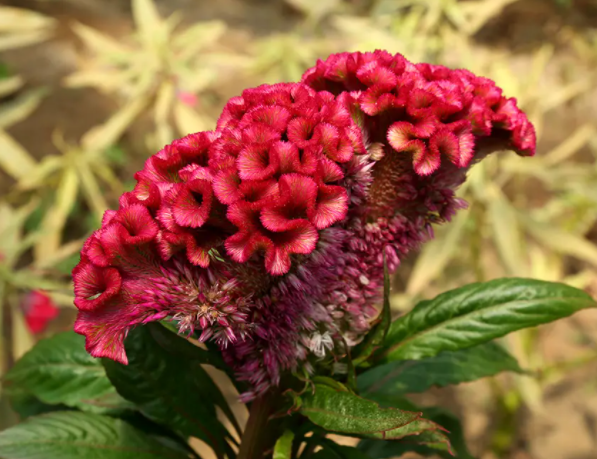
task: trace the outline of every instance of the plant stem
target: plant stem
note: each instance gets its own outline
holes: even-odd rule
[[[241,443],[239,453],[236,459],[260,459],[267,447],[268,429],[266,428],[273,406],[272,402],[276,397],[271,394],[266,394],[252,402],[250,409],[249,418],[241,439]]]

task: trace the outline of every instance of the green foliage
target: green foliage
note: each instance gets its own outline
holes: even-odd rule
[[[505,335],[511,332],[553,321],[570,315],[579,310],[596,306],[594,300],[585,292],[566,285],[530,279],[506,278],[487,282],[471,284],[442,294],[431,300],[422,301],[410,312],[392,323],[383,347],[373,358],[385,362],[396,360],[418,359],[435,356],[443,351],[454,351],[471,347]]]
[[[58,334],[50,338],[40,341],[36,347],[23,356],[3,378],[9,397],[12,393],[20,398],[21,404],[25,394],[48,405],[63,405],[93,412],[110,412],[131,409],[132,405],[119,397],[106,375],[101,363],[86,352],[84,345],[85,341],[84,337],[71,331]]]
[[[360,375],[358,379],[359,392],[365,394],[371,392],[377,395],[390,394],[396,396],[424,392],[435,386],[439,387],[473,381],[482,378],[492,376],[505,371],[523,373],[517,361],[499,345],[493,342],[489,342],[473,347],[459,350],[454,352],[446,351],[432,357],[419,360],[399,360],[376,366]]]
[[[68,459],[94,458],[99,459],[179,459],[188,458],[188,453],[183,449],[170,446],[158,438],[149,436],[120,420],[96,414],[66,411],[47,414],[35,417],[0,433],[0,457],[12,459],[46,459],[50,457]]]
[[[102,361],[109,378],[120,395],[133,402],[146,417],[159,424],[168,426],[186,438],[193,436],[201,439],[211,446],[219,457],[231,451],[229,442],[233,440],[229,432],[216,417],[216,407],[223,409],[231,421],[236,422],[219,389],[201,366],[198,360],[186,357],[183,353],[176,355],[163,348],[152,336],[150,329],[162,326],[156,323],[134,329],[128,336],[125,343],[129,364],[125,365],[106,359]],[[175,338],[191,347],[194,345]]]

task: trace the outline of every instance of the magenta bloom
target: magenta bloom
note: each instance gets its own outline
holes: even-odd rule
[[[74,271],[76,305],[80,310],[74,330],[86,336],[89,353],[127,363],[122,340],[135,325],[168,318],[176,321],[182,333],[200,332],[200,340],[214,339],[240,379],[248,381],[253,389],[244,396],[249,399],[279,382],[281,372],[312,368],[322,358],[342,355],[368,331],[381,295],[384,253],[390,270],[396,270],[401,258],[431,235],[431,224],[446,221],[463,204],[454,197],[454,190],[464,181],[467,167],[492,151],[509,147],[524,155],[534,155],[535,131],[514,100],[505,98],[493,82],[465,71],[408,62],[403,56],[380,52],[333,55],[306,72],[302,83],[263,85],[228,101],[214,131],[192,134],[175,141],[147,160],[144,169],[136,174],[137,187],[121,197],[119,210],[106,212],[101,228],[86,241],[79,264]]]

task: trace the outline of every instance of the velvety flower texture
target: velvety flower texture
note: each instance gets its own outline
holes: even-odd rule
[[[510,147],[522,155],[534,155],[535,130],[513,100],[505,98],[493,82],[465,71],[409,62],[402,56],[381,52],[332,55],[305,73],[302,82],[258,87],[228,101],[214,131],[191,134],[170,144],[147,160],[144,169],[136,174],[137,187],[121,197],[119,210],[106,212],[101,228],[90,237],[82,250],[81,261],[73,272],[78,318],[74,330],[85,335],[89,353],[127,363],[123,340],[133,326],[168,318],[176,321],[181,333],[198,333],[200,341],[215,340],[240,380],[248,381],[252,390],[243,395],[247,400],[278,384],[283,371],[309,371],[322,359],[338,359],[368,331],[381,296],[384,254],[390,271],[394,271],[404,255],[432,235],[431,224],[446,221],[463,203],[453,196],[471,164],[492,151]]]

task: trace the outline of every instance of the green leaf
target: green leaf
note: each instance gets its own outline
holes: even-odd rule
[[[19,415],[21,419],[25,419],[29,417],[56,411],[68,410],[70,408],[65,405],[50,405],[44,403],[27,391],[15,388],[11,389],[9,396],[11,408]]]
[[[368,397],[369,393],[390,394],[396,396],[411,393],[424,392],[434,386],[443,387],[447,385],[472,381],[497,374],[504,371],[522,372],[515,358],[495,342],[489,342],[474,347],[453,352],[442,352],[434,357],[418,360],[399,360],[377,366],[358,376],[358,384],[359,392]]]
[[[30,418],[24,422],[0,433],[0,457],[7,459],[79,459],[83,458],[104,459],[185,459],[189,456],[176,449],[171,448],[120,420],[101,415],[71,411],[60,411]]]
[[[594,300],[585,292],[563,284],[522,278],[505,278],[482,283],[475,283],[443,293],[433,299],[420,302],[412,311],[393,322],[391,326],[382,349],[374,356],[378,361],[385,362],[410,359],[415,360],[434,356],[443,351],[454,351],[475,346],[517,330],[550,322],[570,315],[579,310],[595,306]]]
[[[366,438],[373,438],[389,440],[402,438],[409,435],[421,435],[426,432],[436,432],[441,428],[432,422],[421,418],[421,413],[405,411],[392,408],[387,409],[381,408],[377,403],[363,398],[348,392],[338,391],[326,385],[316,385],[314,393],[303,396],[300,412],[315,424],[329,431]]]
[[[273,455],[273,459],[292,459],[292,443],[294,438],[294,434],[292,431],[286,430],[283,434],[277,441],[275,445]]]
[[[383,307],[381,312],[374,325],[363,341],[354,349],[354,356],[352,360],[353,365],[358,365],[364,363],[373,352],[377,348],[383,343],[389,329],[391,323],[390,292],[390,278],[384,255],[384,280]]]
[[[49,405],[64,405],[94,412],[110,412],[133,408],[131,404],[122,399],[116,392],[106,375],[105,371],[100,362],[89,355],[85,349],[85,337],[71,331],[57,334],[36,344],[34,348],[25,354],[3,378],[9,393],[14,393],[14,397],[23,397],[24,392]]]
[[[223,395],[197,360],[190,359],[182,353],[179,355],[168,352],[153,338],[151,329],[160,330],[161,324],[150,324],[136,328],[130,332],[125,342],[125,347],[129,362],[127,366],[107,359],[102,360],[108,376],[121,396],[135,403],[144,415],[158,424],[165,425],[185,437],[193,436],[202,440],[212,447],[219,458],[224,457],[224,453],[230,452],[230,445],[226,442],[232,437],[216,416],[216,406],[225,407],[226,403]],[[194,346],[181,339],[180,345]]]
[[[439,407],[420,408],[405,398],[372,393],[370,397],[384,407],[393,407],[413,411],[422,411],[424,417],[440,425],[448,431],[447,436],[454,453],[445,450],[440,443],[439,448],[407,440],[395,442],[365,439],[359,443],[358,450],[365,452],[372,459],[378,459],[399,457],[408,452],[415,452],[423,456],[441,457],[447,459],[455,457],[459,459],[474,459],[469,452],[465,440],[462,425],[456,416],[447,410]]]

